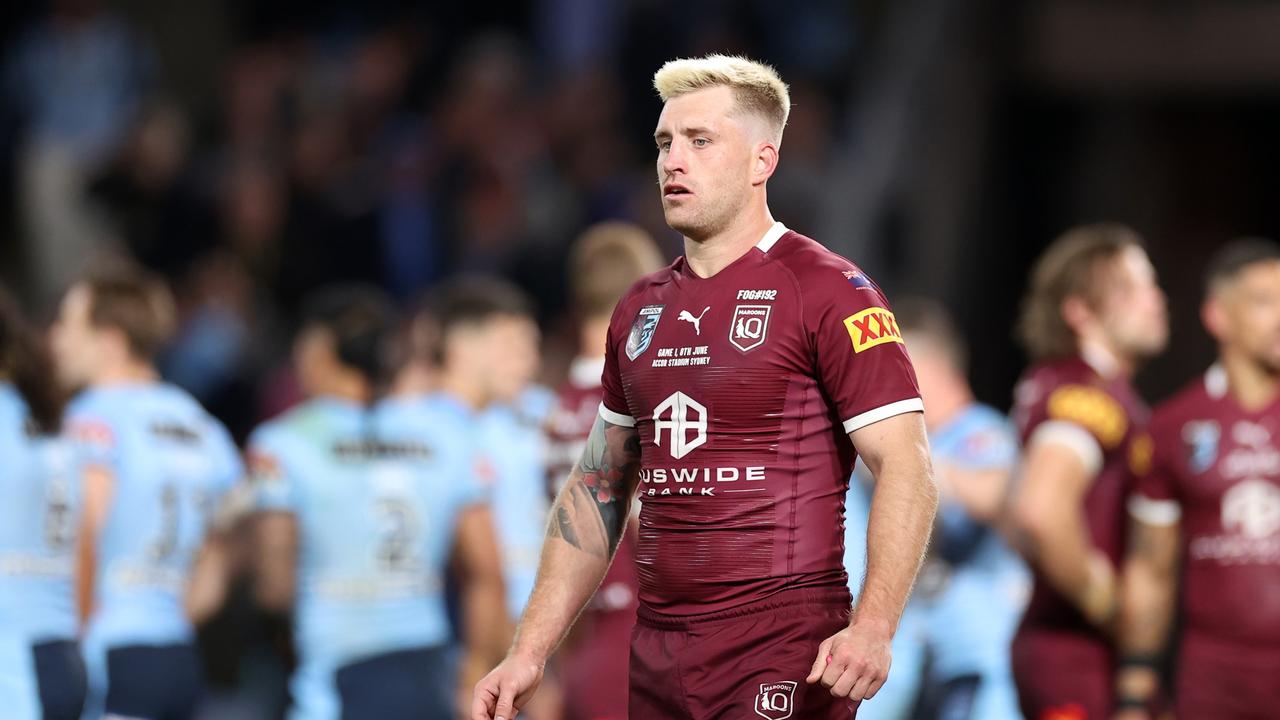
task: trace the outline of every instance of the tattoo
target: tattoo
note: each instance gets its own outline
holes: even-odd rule
[[[611,424],[599,417],[590,433],[581,458],[555,502],[547,533],[547,537],[557,537],[580,549],[605,558],[611,557],[624,532],[640,468],[640,444],[637,429]]]

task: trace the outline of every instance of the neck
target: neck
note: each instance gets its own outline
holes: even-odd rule
[[[939,388],[933,388],[925,404],[926,409],[924,418],[927,430],[932,433],[950,422],[974,401],[973,395],[967,384],[961,381],[947,384]]]
[[[1272,404],[1280,393],[1280,376],[1264,367],[1244,354],[1224,346],[1221,351],[1220,362],[1227,375],[1229,392],[1241,407],[1251,412],[1263,409]]]
[[[703,278],[712,277],[745,254],[758,243],[775,221],[763,201],[750,203],[747,210],[738,216],[730,226],[703,239],[695,240],[686,236],[684,243],[686,261],[695,274]]]
[[[364,405],[370,403],[373,398],[373,391],[369,382],[360,376],[354,374],[348,375],[336,376],[323,383],[313,395],[320,397],[327,397],[346,401],[355,404]]]
[[[151,363],[133,358],[128,358],[114,362],[108,362],[101,364],[92,379],[91,384],[95,386],[106,386],[154,382],[159,379],[159,374]]]
[[[577,356],[583,358],[595,358],[603,355],[607,341],[610,319],[609,315],[601,315],[586,319],[583,323],[579,335],[579,346]]]
[[[1102,336],[1087,334],[1080,339],[1080,353],[1083,359],[1103,377],[1112,377],[1119,376],[1130,380],[1136,373],[1137,359],[1125,353],[1121,352]]]
[[[489,398],[483,388],[482,384],[469,375],[455,368],[445,369],[440,382],[440,390],[453,397],[468,407],[473,410],[480,410],[489,404]]]

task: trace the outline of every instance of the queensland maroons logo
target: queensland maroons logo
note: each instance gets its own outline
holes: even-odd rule
[[[794,681],[782,681],[774,683],[762,683],[755,702],[755,710],[756,714],[768,720],[785,720],[792,717],[794,707],[794,692],[798,683]]]
[[[729,339],[733,346],[744,353],[752,350],[760,346],[765,342],[768,324],[771,312],[771,305],[737,305],[731,323]]]

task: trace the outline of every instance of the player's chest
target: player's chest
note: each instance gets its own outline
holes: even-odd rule
[[[682,290],[670,287],[646,297],[634,313],[618,349],[620,369],[629,402],[641,409],[653,409],[679,389],[690,395],[726,397],[757,392],[809,371],[811,356],[794,289],[764,278],[753,282],[749,279],[730,285]]]
[[[1225,514],[1228,508],[1275,507],[1280,514],[1280,417],[1242,418],[1193,418],[1180,425],[1177,447],[1180,451],[1180,464],[1184,494],[1194,503],[1210,507],[1220,507]]]

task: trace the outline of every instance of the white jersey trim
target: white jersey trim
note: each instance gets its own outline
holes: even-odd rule
[[[1089,475],[1095,475],[1101,470],[1103,463],[1103,450],[1095,437],[1080,425],[1073,422],[1061,420],[1050,420],[1039,425],[1028,440],[1027,446],[1031,447],[1043,443],[1053,443],[1063,445],[1075,453],[1080,459]]]
[[[605,364],[605,357],[578,357],[572,361],[569,371],[569,380],[575,387],[584,388],[596,388],[601,386],[601,380]]]
[[[767,253],[788,230],[783,223],[776,221],[756,245],[762,252]]]
[[[1129,499],[1127,505],[1128,511],[1131,516],[1146,524],[1161,527],[1167,527],[1176,523],[1181,519],[1182,511],[1180,504],[1174,500],[1160,500],[1152,499],[1140,494],[1134,494]]]
[[[607,408],[602,402],[599,409],[599,414],[602,419],[612,424],[624,427],[635,427],[636,423],[634,418],[630,416],[615,412]]]
[[[850,433],[890,417],[913,412],[924,412],[923,401],[918,397],[887,404],[859,414],[844,421],[843,426],[846,433]]]

